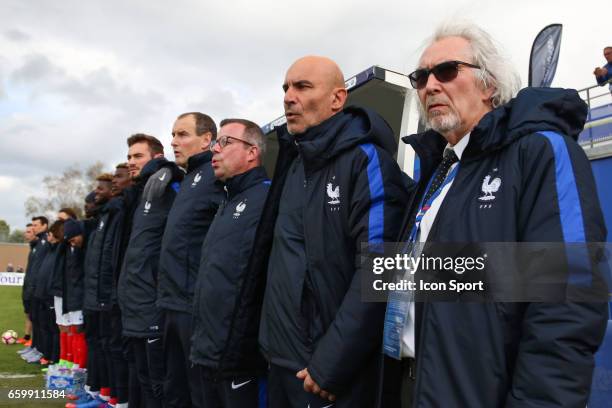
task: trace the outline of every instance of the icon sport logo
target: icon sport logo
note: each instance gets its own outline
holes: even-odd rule
[[[148,214],[151,208],[151,202],[147,201],[146,200],[144,207],[144,214]]]

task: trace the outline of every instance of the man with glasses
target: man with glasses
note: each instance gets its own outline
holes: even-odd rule
[[[377,382],[384,304],[362,302],[362,272],[359,261],[363,245],[393,241],[399,231],[397,220],[403,213],[409,194],[408,179],[401,172],[393,157],[397,148],[392,130],[382,117],[370,110],[354,106],[345,108],[347,93],[339,66],[328,58],[311,56],[299,59],[288,69],[283,86],[286,124],[278,128],[279,150],[273,181],[263,213],[252,263],[260,273],[268,272],[259,339],[262,350],[270,365],[269,378],[270,407],[373,407]]]
[[[265,406],[260,404],[260,395],[265,395],[264,379],[266,368],[265,362],[258,350],[257,334],[263,291],[264,276],[251,267],[251,255],[270,182],[262,165],[262,156],[265,151],[264,134],[255,123],[242,119],[226,119],[221,122],[218,138],[213,143],[212,167],[215,175],[225,186],[225,197],[209,230],[202,248],[202,261],[195,290],[194,313],[194,334],[192,338],[191,360],[199,368],[205,407],[242,408]]]
[[[422,118],[426,120],[429,130],[402,139],[414,148],[421,161],[421,177],[413,203],[405,219],[401,239],[414,247],[426,242],[431,250],[434,243],[541,242],[573,242],[604,241],[606,233],[588,160],[576,140],[585,120],[586,106],[574,90],[526,88],[513,98],[519,86],[518,75],[501,55],[489,35],[474,25],[447,23],[437,30],[419,60],[418,69],[409,75],[420,101]],[[399,298],[394,291],[390,296],[386,313],[384,341],[386,393],[384,407],[439,406],[491,407],[512,406],[586,406],[593,371],[593,356],[602,340],[606,322],[606,304],[554,303],[499,303],[415,302]],[[395,385],[401,392],[388,393]]]
[[[216,123],[207,115],[199,112],[190,112],[179,115],[173,126],[171,143],[177,164],[187,171],[169,213],[161,249],[157,305],[162,308],[164,315],[164,351],[166,370],[164,386],[165,402],[168,407],[204,407],[197,372],[189,361],[190,343],[192,332],[192,300],[200,262],[202,245],[223,195],[222,184],[216,181],[211,164],[212,154],[210,147],[217,135]]]

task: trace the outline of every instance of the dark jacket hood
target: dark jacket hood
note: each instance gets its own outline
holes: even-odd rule
[[[159,157],[151,160],[142,168],[141,173],[136,177],[136,183],[144,185],[148,179],[160,169],[166,167],[172,169],[172,179],[176,181],[181,181],[184,175],[182,170],[173,162],[169,161],[164,157]]]
[[[290,135],[285,125],[278,130],[279,140],[292,145],[296,144],[305,161],[315,168],[319,168],[343,152],[356,146],[367,143],[372,143],[387,151],[392,156],[397,152],[397,146],[392,129],[382,117],[369,109],[356,106],[350,106],[319,124],[310,128],[302,134]]]
[[[482,156],[504,147],[523,136],[540,131],[555,131],[569,136],[576,140],[584,125],[586,118],[587,106],[574,89],[546,88],[530,88],[523,88],[514,99],[486,114],[472,131],[469,144],[462,157],[462,161],[475,160]],[[402,141],[412,146],[423,161],[432,156],[441,157],[442,151],[446,145],[446,141],[439,133],[429,130],[424,133],[403,137]]]

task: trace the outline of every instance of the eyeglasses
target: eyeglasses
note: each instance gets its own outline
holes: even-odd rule
[[[219,145],[221,149],[225,148],[228,144],[232,144],[229,139],[233,139],[243,143],[249,146],[255,146],[254,144],[244,140],[235,137],[229,136],[224,136],[211,142],[210,147],[211,151],[216,145]]]
[[[429,69],[425,68],[418,69],[408,75],[413,88],[417,89],[421,89],[425,87],[428,81],[429,76],[432,72],[437,80],[444,83],[452,81],[457,77],[459,69],[459,65],[464,65],[471,68],[482,69],[479,66],[460,61],[445,61]]]

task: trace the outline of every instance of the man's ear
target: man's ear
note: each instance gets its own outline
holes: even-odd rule
[[[346,102],[347,96],[347,92],[346,88],[342,87],[343,88],[334,88],[333,92],[332,93],[332,104],[331,106],[333,111],[336,112],[342,110]]]
[[[157,153],[153,154],[153,159],[160,158],[160,157],[164,157],[164,154],[162,153]]]
[[[496,88],[492,86],[489,86],[488,88],[484,90],[485,96],[485,101],[491,104],[492,106],[492,97],[496,90]]]
[[[256,146],[249,146],[248,149],[247,158],[247,162],[251,163],[251,162],[259,160],[260,152],[259,148]]]
[[[209,150],[212,139],[212,134],[211,132],[207,132],[200,136],[197,136],[201,138],[201,150],[204,151]]]

